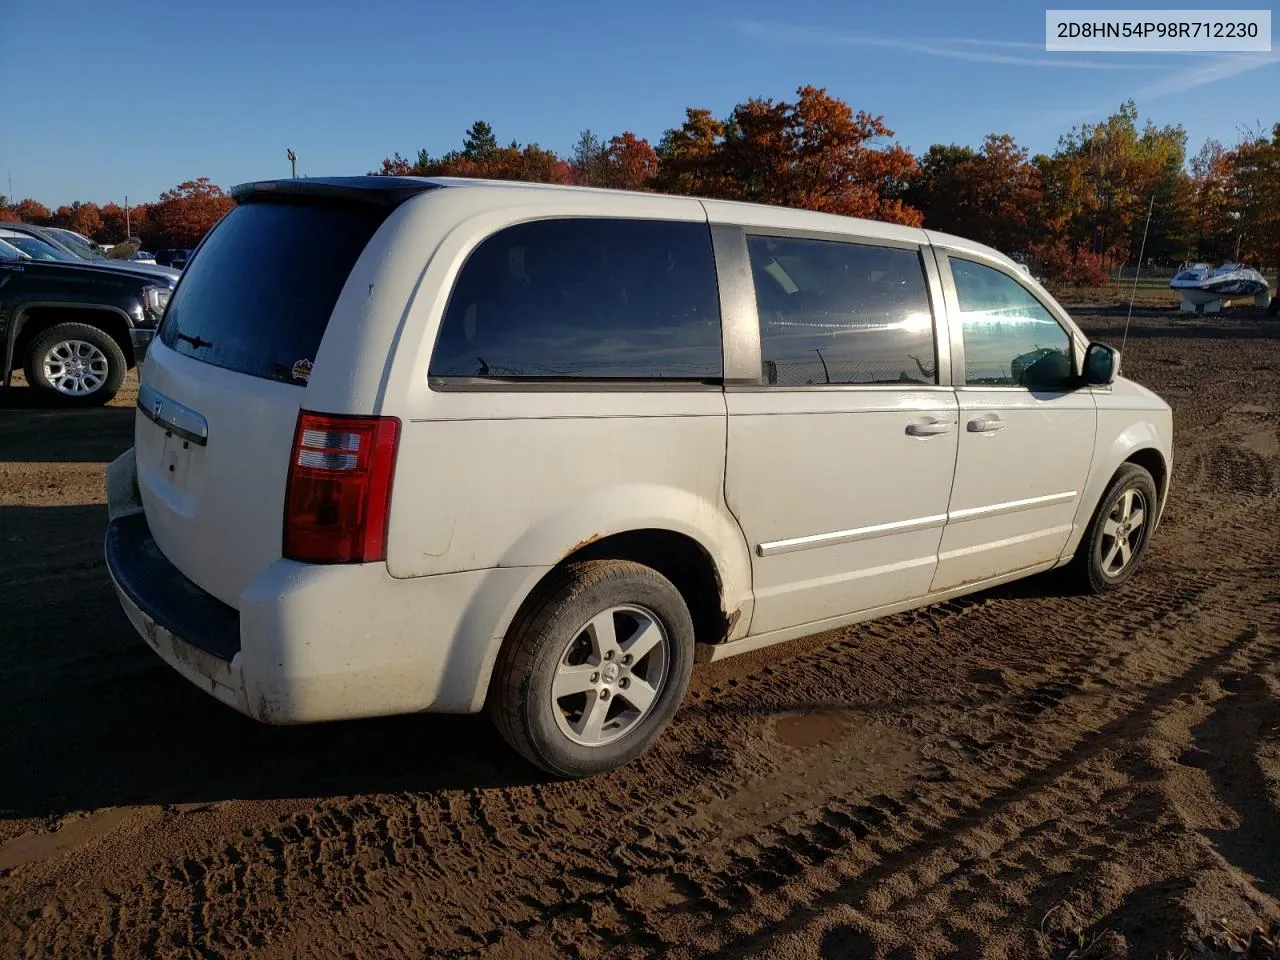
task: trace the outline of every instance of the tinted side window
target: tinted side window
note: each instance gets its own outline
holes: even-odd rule
[[[856,243],[750,235],[747,240],[758,305],[765,382],[774,385],[921,383],[936,383],[936,363],[932,315],[921,261],[918,251]]]
[[[593,218],[569,218],[530,222],[510,227],[486,239],[473,251],[460,272],[444,316],[429,371],[432,376],[570,379],[722,379],[723,367],[718,293],[709,229],[700,223]]]
[[[970,385],[1009,385],[1043,389],[1059,388],[1072,374],[1070,338],[1044,306],[1020,283],[998,270],[968,260],[949,258],[960,307],[965,358],[965,382]]]

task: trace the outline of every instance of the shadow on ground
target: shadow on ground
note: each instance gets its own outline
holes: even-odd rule
[[[129,406],[118,406],[71,409],[49,404],[37,391],[24,387],[0,388],[0,462],[109,462],[130,446],[133,434],[134,410]]]
[[[218,703],[166,667],[137,636],[120,609],[99,555],[107,514],[102,506],[0,508],[0,563],[8,579],[0,601],[0,750],[6,772],[0,790],[0,818],[42,816],[117,805],[429,790],[465,786],[510,785],[537,781],[538,775],[505,747],[483,717],[412,716],[300,727],[269,727],[253,722]]]

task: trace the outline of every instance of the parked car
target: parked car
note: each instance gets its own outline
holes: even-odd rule
[[[43,238],[23,232],[10,229],[4,224],[0,223],[0,239],[35,260],[70,262],[79,262],[78,258]]]
[[[138,250],[128,258],[130,262],[148,264],[158,264],[153,253],[143,250]]]
[[[136,365],[145,354],[173,288],[166,278],[105,268],[80,261],[27,235],[0,229],[0,384],[9,387],[13,370],[22,367],[29,385],[65,403],[82,406],[105,405],[119,390],[127,369]]]
[[[179,673],[219,700],[265,723],[298,723],[411,712],[490,712],[504,738],[527,759],[560,777],[597,774],[633,759],[658,736],[683,698],[695,657],[713,660],[1070,565],[1084,588],[1110,591],[1134,575],[1165,504],[1171,466],[1171,409],[1152,392],[1118,376],[1118,352],[1087,338],[1051,296],[999,252],[954,236],[817,213],[673,196],[461,180],[374,178],[279,180],[236,187],[234,208],[206,238],[179,285],[142,372],[133,448],[109,467],[106,561],[123,607],[146,642]]]
[[[164,249],[159,251],[155,255],[155,259],[156,263],[174,268],[180,270],[186,265],[192,251],[188,249]]]
[[[105,257],[96,244],[89,246],[82,242],[79,234],[59,228],[42,227],[18,222],[0,222],[0,227],[13,231],[36,237],[68,254],[78,260],[97,266],[160,277],[172,287],[180,275],[180,271],[156,264],[138,263]]]

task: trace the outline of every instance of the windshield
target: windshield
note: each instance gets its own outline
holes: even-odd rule
[[[8,245],[15,247],[35,260],[74,262],[75,258],[69,254],[36,237],[24,235],[9,235],[2,238]]]
[[[82,237],[74,232],[58,228],[50,228],[74,255],[82,259],[91,260],[106,259],[100,251],[88,245]]]

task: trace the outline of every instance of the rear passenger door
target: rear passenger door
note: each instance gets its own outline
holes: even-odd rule
[[[956,399],[949,383],[949,346],[936,340],[932,303],[940,296],[935,265],[917,243],[836,236],[793,235],[719,225],[714,231],[726,327],[726,392],[729,417],[725,498],[740,522],[752,553],[755,606],[751,634],[763,634],[824,621],[926,595],[934,574],[956,457]],[[749,263],[749,273],[732,269],[734,264]]]
[[[1073,338],[1035,294],[1002,265],[982,262],[970,254],[951,253],[942,257],[944,287],[951,321],[953,366],[959,404],[960,431],[956,476],[933,591],[941,591],[1057,561],[1069,537],[1092,459],[1097,411],[1092,393],[1079,387],[1072,375],[1077,366]]]

